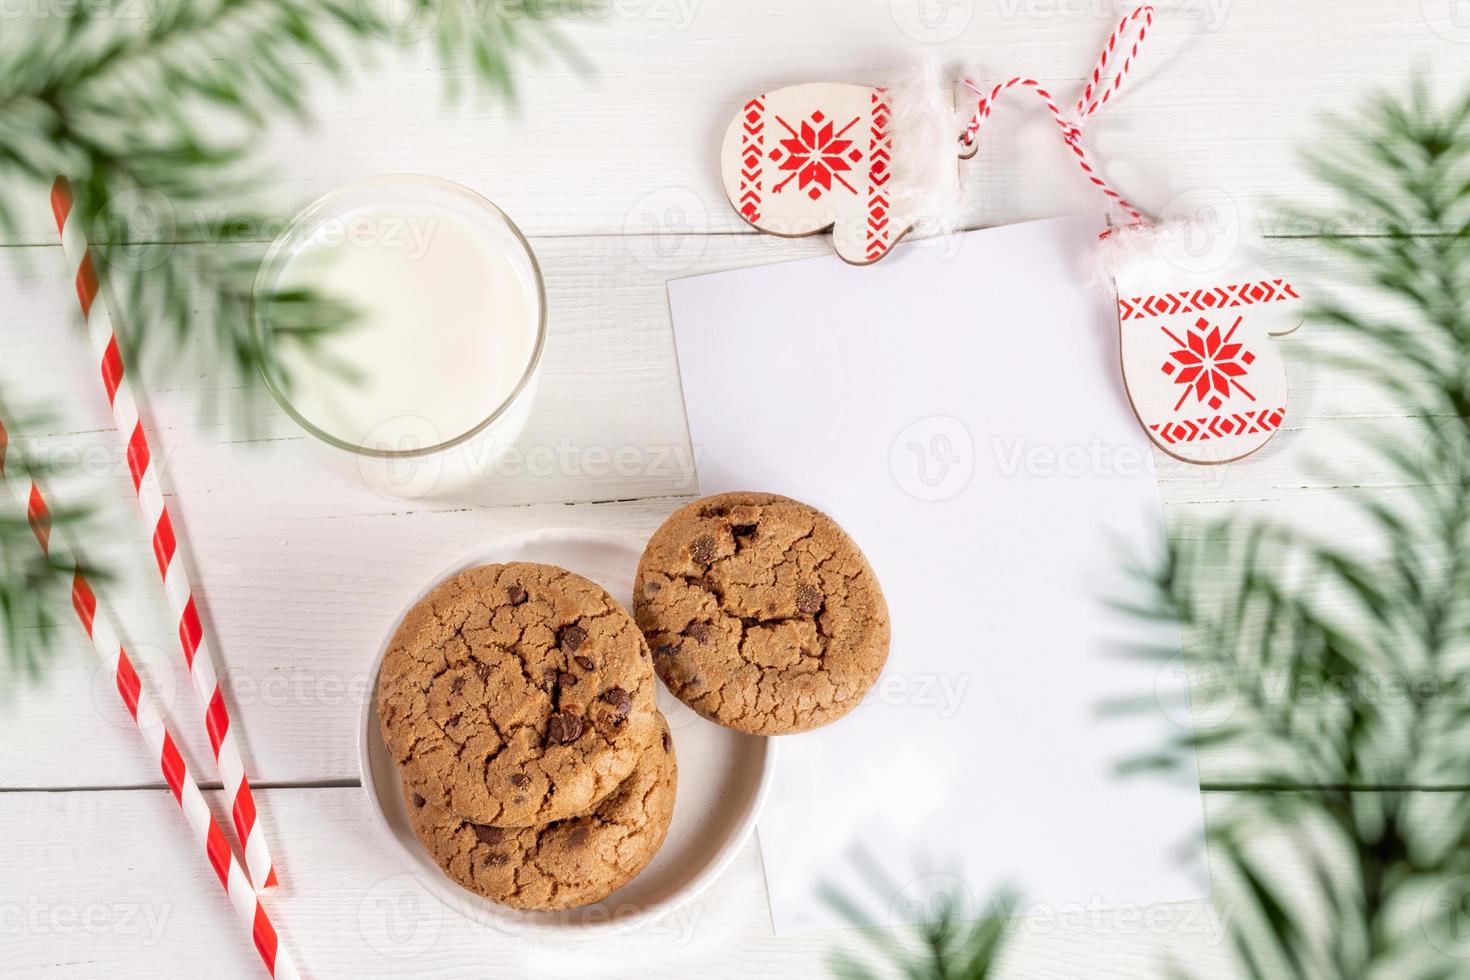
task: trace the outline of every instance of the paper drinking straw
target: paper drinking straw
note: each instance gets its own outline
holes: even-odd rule
[[[206,709],[206,726],[251,880],[259,888],[272,887],[277,879],[232,728],[222,691],[185,570],[185,563],[161,489],[159,469],[139,417],[136,399],[127,379],[106,297],[100,294],[97,262],[78,220],[71,220],[73,197],[66,179],[59,176],[52,187],[51,203],[69,267],[75,270],[76,288],[96,356],[100,359],[101,376],[113,413],[117,432],[123,443],[139,503],[152,534],[153,547],[193,685]]]
[[[64,547],[53,532],[48,505],[34,481],[6,473],[5,462],[8,437],[0,419],[0,479],[10,487],[19,505],[24,509],[42,552],[62,559],[74,568],[72,599],[76,613],[106,670],[115,677],[118,692],[154,758],[158,759],[165,780],[241,920],[249,930],[257,950],[270,975],[277,980],[299,980],[300,975],[232,851],[157,709],[152,703],[114,629],[74,558],[75,553]]]

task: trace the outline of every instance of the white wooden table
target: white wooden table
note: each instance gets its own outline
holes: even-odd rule
[[[475,544],[518,529],[567,525],[646,534],[694,490],[664,287],[668,277],[824,253],[827,243],[758,237],[740,224],[718,188],[716,141],[741,98],[768,87],[808,80],[882,81],[885,72],[924,56],[967,66],[978,81],[1031,72],[1064,98],[1079,87],[1117,13],[1112,0],[625,0],[568,30],[595,72],[585,77],[555,59],[523,71],[520,108],[444,105],[442,72],[423,60],[395,58],[313,94],[317,123],[272,131],[278,202],[286,211],[345,181],[388,171],[419,171],[462,181],[500,203],[530,236],[546,273],[552,324],[537,412],[521,446],[551,448],[552,465],[486,479],[455,497],[403,502],[378,496],[265,402],[252,439],[201,402],[220,379],[202,371],[145,389],[156,449],[165,452],[174,506],[198,564],[194,571],[285,885],[267,900],[280,930],[309,976],[562,977],[818,976],[841,933],[773,938],[755,844],[700,901],[645,932],[589,943],[532,942],[463,921],[415,892],[378,839],[359,789],[354,737],[370,659],[408,594]],[[20,977],[258,977],[260,965],[78,631],[40,683],[8,690],[0,707],[0,975]],[[1317,252],[1312,229],[1282,228],[1270,218],[1270,200],[1322,198],[1296,159],[1305,138],[1342,139],[1317,121],[1375,86],[1400,87],[1416,65],[1445,87],[1464,80],[1470,59],[1470,20],[1458,28],[1441,0],[1290,4],[1184,0],[1165,10],[1124,97],[1091,125],[1090,149],[1118,186],[1151,212],[1215,209],[1263,232],[1282,272],[1301,275]],[[99,499],[114,538],[98,549],[125,577],[107,593],[201,777],[214,774],[193,694],[181,683],[171,628],[41,195],[18,248],[0,250],[4,322],[0,387],[13,404],[60,404],[44,444],[76,452],[77,470],[57,491]],[[1304,465],[1359,419],[1392,416],[1377,394],[1293,360],[1293,415],[1285,432],[1251,461],[1195,470],[1159,459],[1159,480],[1173,526],[1240,508],[1345,530],[1350,517],[1339,490]],[[1231,912],[1193,905],[1098,914],[1056,909],[1019,925],[1002,974],[1014,978],[1150,976],[1174,959],[1209,977],[1233,976],[1223,929]],[[998,224],[1097,206],[1038,106],[1020,99],[997,110],[980,157],[969,168],[968,227]],[[1250,761],[1214,752],[1200,759],[1208,815],[1251,796]],[[602,451],[635,448],[638,472],[612,472]],[[1304,330],[1287,349],[1343,344],[1342,338]],[[1391,493],[1379,474],[1359,467],[1355,482]],[[1294,862],[1290,846],[1267,841],[1282,866]],[[1349,215],[1335,233],[1372,231]]]

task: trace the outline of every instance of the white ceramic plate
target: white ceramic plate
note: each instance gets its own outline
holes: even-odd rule
[[[659,702],[672,730],[679,768],[677,802],[666,842],[650,864],[636,879],[599,904],[556,913],[526,912],[505,908],[463,888],[447,878],[414,836],[404,804],[399,777],[379,731],[375,696],[366,699],[360,721],[359,750],[362,783],[376,822],[406,867],[426,892],[468,919],[514,933],[591,936],[633,929],[649,924],[693,899],[727,867],[749,838],[772,780],[774,740],[744,735],[706,721],[669,694],[660,683]],[[525,561],[555,564],[589,577],[629,608],[641,545],[619,537],[578,530],[545,530],[508,537],[448,569],[405,606],[404,613],[441,580],[463,569],[489,563]],[[380,649],[372,670],[374,692],[383,653]]]

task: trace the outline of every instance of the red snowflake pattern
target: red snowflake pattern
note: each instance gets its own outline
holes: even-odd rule
[[[1232,338],[1244,318],[1238,317],[1227,333],[1222,336],[1220,328],[1201,316],[1187,333],[1187,340],[1183,340],[1164,327],[1164,333],[1178,346],[1161,367],[1164,374],[1173,376],[1174,383],[1186,386],[1174,408],[1177,412],[1192,391],[1199,402],[1208,404],[1211,409],[1219,409],[1223,399],[1230,397],[1233,388],[1254,402],[1254,395],[1242,385],[1239,379],[1246,375],[1248,366],[1254,361],[1254,355]]]
[[[813,201],[819,199],[824,192],[831,190],[834,180],[851,193],[858,193],[841,175],[862,159],[862,152],[852,146],[853,141],[842,137],[861,119],[856,116],[839,131],[820,111],[816,111],[796,129],[779,116],[775,119],[791,136],[779,140],[780,146],[770,152],[770,159],[791,174],[773,188],[773,192],[779,193],[795,178],[798,182],[798,189],[805,190]]]

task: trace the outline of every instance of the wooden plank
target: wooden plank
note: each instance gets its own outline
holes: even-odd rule
[[[198,594],[205,597],[201,612],[215,639],[215,654],[236,719],[234,731],[255,782],[290,782],[355,779],[357,729],[372,662],[415,591],[497,537],[547,527],[581,527],[645,538],[678,502],[654,499],[642,503],[422,511],[405,520],[391,516],[293,519],[266,528],[233,521],[214,526],[217,534],[195,536]],[[0,717],[0,735],[11,748],[0,767],[0,785],[45,788],[160,784],[159,768],[149,760],[119,701],[111,678],[102,672],[83,635],[68,616],[62,623],[63,649],[38,686],[26,687]],[[197,700],[186,681],[156,573],[136,541],[131,552],[116,538],[109,549],[125,570],[120,580],[102,590],[133,657],[201,781],[215,773]]]
[[[262,816],[276,845],[284,886],[266,897],[267,909],[307,975],[368,977],[603,976],[615,979],[826,975],[830,953],[839,948],[863,951],[862,939],[848,930],[772,935],[758,850],[753,841],[702,897],[652,927],[591,942],[524,937],[465,920],[438,905],[398,866],[372,824],[359,788],[268,789],[259,794]],[[165,791],[109,791],[82,793],[0,793],[0,826],[7,827],[6,874],[0,881],[0,934],[6,941],[6,969],[18,976],[143,978],[193,976],[255,978],[260,970],[252,949]],[[1112,909],[1021,903],[997,976],[1006,980],[1122,980],[1163,975],[1170,964],[1187,966],[1190,976],[1211,980],[1239,977],[1227,931],[1250,920],[1235,874],[1218,858],[1212,861],[1213,901]],[[1334,928],[1316,894],[1304,840],[1263,819],[1247,851],[1303,916],[1297,924],[1320,942],[1331,942]],[[1443,908],[1428,895],[1398,920],[1406,955],[1443,968],[1464,945],[1427,943],[1429,920]],[[1454,794],[1418,793],[1408,799],[1417,829],[1430,836],[1458,829]],[[1211,823],[1261,808],[1267,798],[1258,794],[1206,793],[1206,817]],[[1352,870],[1339,841],[1308,827],[1311,844],[1344,879]],[[941,876],[904,882],[907,896],[954,884]],[[899,896],[855,897],[882,915]],[[966,909],[995,908],[988,897],[959,893]],[[1425,884],[1453,889],[1455,880]]]
[[[691,492],[696,449],[688,444],[664,283],[671,277],[826,253],[822,242],[745,237],[680,238],[687,250],[675,267],[651,253],[643,238],[537,239],[550,294],[551,330],[535,414],[515,452],[455,502],[483,506],[675,495]],[[166,455],[173,484],[186,500],[238,490],[240,467],[247,464],[258,477],[247,498],[230,504],[303,517],[415,510],[366,489],[351,459],[314,444],[259,390],[242,416],[233,377],[203,340],[182,368],[171,344],[154,345],[170,363],[146,363],[155,446]],[[1168,503],[1255,499],[1286,487],[1331,488],[1341,482],[1314,470],[1314,458],[1331,456],[1331,440],[1356,438],[1365,420],[1410,432],[1401,407],[1360,381],[1308,359],[1315,351],[1341,353],[1354,350],[1354,339],[1313,326],[1283,340],[1294,386],[1286,430],[1260,454],[1241,464],[1196,468],[1159,455],[1152,460],[1112,460],[1114,464],[1155,467]],[[115,447],[88,347],[76,320],[58,249],[19,249],[19,261],[0,269],[0,287],[16,299],[0,381],[15,406],[52,404],[59,389],[72,393],[41,433],[67,434],[66,451],[113,476],[107,496],[127,496],[124,460]],[[995,433],[986,449],[1021,465],[1040,465],[1048,455],[1065,463],[1088,447],[1038,447]],[[1293,277],[1321,262],[1321,248],[1307,240],[1276,240],[1265,260]],[[1394,477],[1355,452],[1352,482],[1368,486],[1394,486]],[[1359,290],[1349,294],[1373,316],[1403,315],[1402,306]],[[271,488],[293,489],[289,497],[273,497]],[[923,324],[902,326],[923,335]],[[308,471],[323,480],[300,481]],[[483,467],[493,460],[472,456]]]
[[[348,84],[314,83],[305,100],[314,113],[311,125],[280,124],[264,140],[263,158],[280,161],[267,203],[288,212],[344,181],[387,172],[424,172],[459,180],[489,195],[532,234],[652,234],[743,231],[717,183],[716,141],[742,100],[771,87],[803,81],[882,82],[921,58],[987,86],[1019,72],[1039,78],[1063,101],[1075,98],[1117,16],[1118,5],[1071,0],[969,0],[930,6],[919,0],[709,3],[692,0],[608,0],[565,30],[592,73],[552,56],[523,67],[519,105],[512,110],[490,99],[451,104],[444,99],[445,71],[409,50],[351,68]],[[1243,4],[1204,0],[1165,6],[1122,98],[1088,126],[1095,160],[1123,191],[1149,210],[1173,213],[1211,207],[1237,213],[1245,224],[1273,226],[1266,202],[1320,200],[1320,192],[1302,172],[1297,153],[1308,140],[1329,153],[1352,133],[1320,124],[1323,112],[1351,109],[1365,81],[1396,91],[1415,68],[1447,87],[1460,87],[1466,37],[1438,8],[1407,1],[1357,6],[1349,17],[1332,5]],[[966,170],[965,226],[1000,224],[1097,206],[1097,196],[1075,168],[1049,116],[1028,96],[1014,95],[986,125],[984,151]],[[26,206],[18,242],[43,244],[54,239],[43,188]],[[1351,216],[1354,228],[1372,227],[1363,216]]]
[[[544,381],[533,422],[519,444],[521,469],[493,474],[452,495],[405,501],[385,497],[364,485],[353,463],[306,438],[269,400],[260,401],[251,420],[262,435],[245,442],[227,413],[199,408],[205,395],[221,395],[218,375],[200,364],[147,386],[156,450],[165,455],[174,508],[200,566],[194,570],[256,778],[284,782],[356,778],[352,742],[363,672],[401,606],[425,581],[482,542],[525,528],[554,525],[604,527],[644,536],[693,489],[689,461],[697,459],[685,427],[664,286],[667,277],[825,253],[823,242],[718,236],[679,240],[689,250],[674,270],[640,238],[538,238],[553,310]],[[89,549],[121,574],[106,593],[139,658],[152,666],[195,762],[209,758],[191,693],[179,690],[173,637],[114,434],[56,247],[13,250],[0,268],[0,293],[12,298],[0,384],[11,405],[48,406],[57,414],[41,444],[68,472],[52,490],[57,502],[98,501],[100,533]],[[1173,533],[1191,535],[1194,523],[1233,514],[1306,525],[1338,540],[1353,541],[1363,525],[1344,489],[1363,486],[1391,500],[1414,493],[1349,442],[1365,424],[1381,425],[1421,438],[1383,396],[1304,357],[1318,346],[1348,347],[1348,340],[1310,327],[1286,340],[1294,386],[1292,422],[1262,453],[1225,467],[1191,467],[1162,458],[1093,460],[1084,447],[1040,447],[996,435],[980,448],[1025,465],[1155,466]],[[16,748],[0,762],[0,786],[45,787],[156,784],[159,777],[120,724],[109,681],[97,678],[84,640],[70,634],[62,659],[44,681],[0,715],[0,739]],[[1254,761],[1213,749],[1201,762],[1206,781],[1251,781]],[[1273,241],[1271,259],[1293,276],[1320,255],[1312,242]],[[1351,472],[1325,475],[1312,462],[1337,446],[1351,452]],[[632,452],[633,469],[620,472],[610,463],[619,449]],[[1363,297],[1370,313],[1402,312],[1377,298]],[[563,504],[636,499],[642,503],[568,507]]]
[[[403,873],[379,837],[357,788],[267,790],[259,794],[262,816],[277,848],[284,887],[266,898],[267,908],[307,976],[515,976],[643,978],[821,976],[833,948],[860,946],[849,931],[822,931],[775,937],[771,932],[758,852],[753,841],[726,874],[693,904],[641,931],[591,942],[530,939],[469,922],[442,908]],[[254,953],[165,791],[0,794],[0,826],[8,827],[7,872],[0,884],[0,933],[6,940],[6,969],[25,976],[150,978],[161,976],[257,977]],[[1116,980],[1152,974],[1170,958],[1191,964],[1192,975],[1213,980],[1234,976],[1222,930],[1229,918],[1201,903],[1093,912],[1078,907],[1027,907],[1030,917],[1018,924],[1000,975],[1007,980]],[[1300,867],[1295,849],[1283,842],[1265,847],[1278,866]],[[1214,793],[1207,798],[1212,815],[1230,802]],[[887,908],[893,897],[877,896],[878,908]]]

